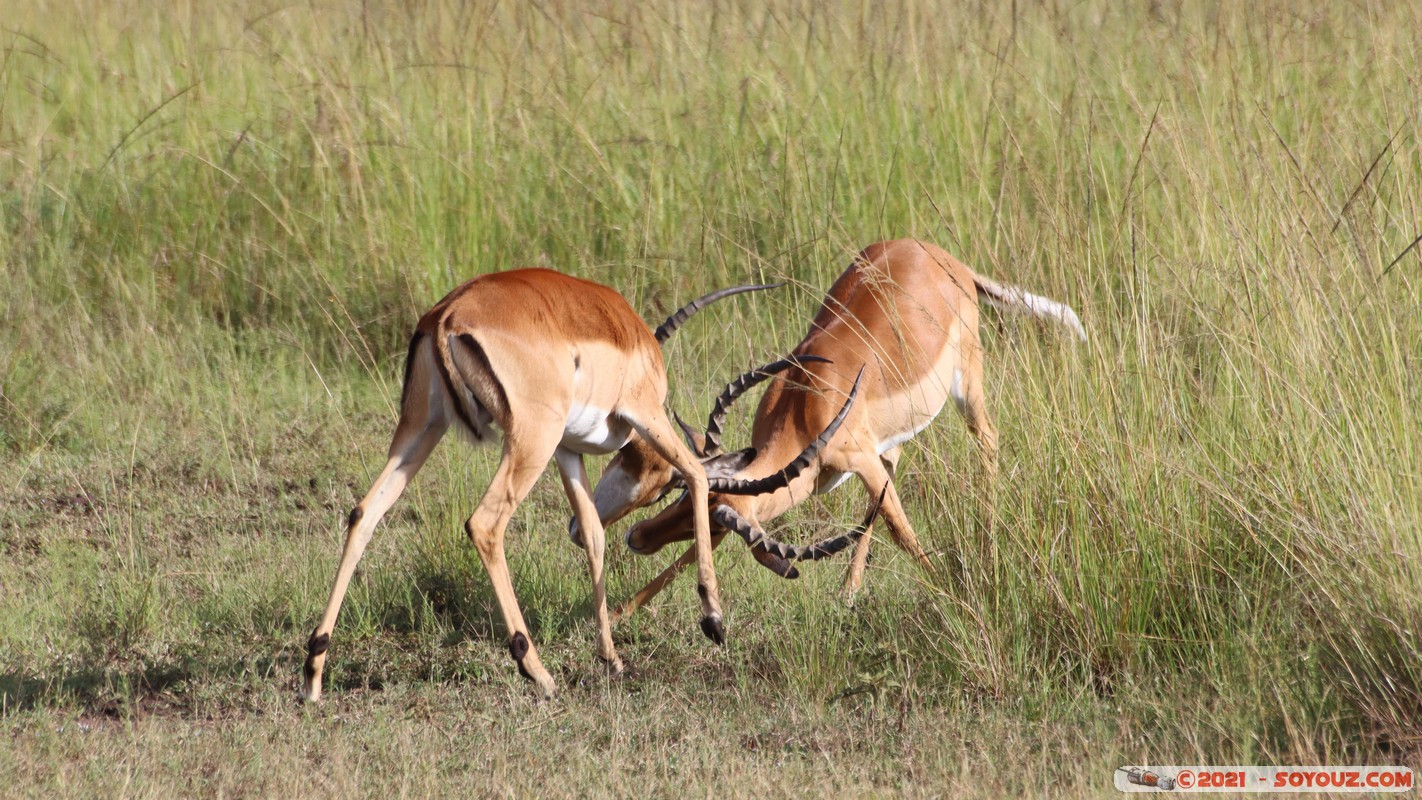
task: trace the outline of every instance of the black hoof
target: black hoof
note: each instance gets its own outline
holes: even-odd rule
[[[724,626],[720,618],[716,617],[706,617],[701,620],[701,628],[706,637],[718,645],[725,645],[725,635]]]

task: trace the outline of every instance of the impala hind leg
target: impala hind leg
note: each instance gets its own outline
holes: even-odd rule
[[[954,397],[970,432],[978,442],[984,484],[990,485],[995,479],[997,471],[998,435],[986,406],[983,369],[980,354],[968,362],[964,374],[962,398]]]
[[[531,435],[517,435],[511,431],[506,434],[502,460],[478,507],[466,523],[466,530],[487,572],[509,635],[508,649],[521,674],[537,685],[543,699],[551,699],[555,692],[555,685],[551,676],[542,664],[532,641],[513,588],[505,557],[504,539],[507,525],[515,509],[533,487],[557,447],[557,436],[561,434],[561,427],[544,427],[542,436],[535,428]]]
[[[720,606],[718,585],[714,569],[708,507],[708,482],[702,467],[694,454],[679,440],[658,403],[647,420],[629,420],[646,441],[681,474],[687,487],[693,510],[695,535],[693,548],[698,566],[698,588],[702,609],[701,629],[707,637],[718,644],[725,644],[724,622]]]
[[[969,430],[979,445],[981,472],[974,492],[979,511],[978,544],[980,552],[993,564],[996,560],[997,544],[993,532],[995,521],[995,501],[998,449],[998,435],[987,409],[984,392],[984,379],[980,348],[968,362],[965,373],[963,398],[959,401],[959,407]]]
[[[319,700],[322,688],[322,674],[332,632],[351,579],[377,525],[426,460],[447,429],[447,424],[439,414],[415,425],[403,417],[397,429],[386,465],[368,492],[350,513],[345,544],[333,587],[322,619],[308,641],[308,652],[301,695],[304,700],[313,702]]]
[[[594,615],[598,630],[597,654],[614,674],[623,671],[623,665],[616,652],[611,632],[611,623],[607,608],[604,572],[605,532],[592,499],[582,454],[559,448],[555,456],[562,478],[563,485],[581,530],[582,544],[586,552],[594,594]]]

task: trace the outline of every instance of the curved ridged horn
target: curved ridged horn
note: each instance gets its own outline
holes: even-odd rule
[[[793,460],[778,472],[763,478],[746,480],[738,479],[710,479],[708,487],[710,491],[728,494],[751,495],[773,492],[785,487],[810,465],[823,447],[832,438],[843,422],[856,397],[864,369],[861,367],[845,402],[835,417],[821,434],[814,440]]]
[[[746,285],[721,289],[696,299],[677,310],[656,329],[655,336],[659,344],[664,344],[687,319],[706,306],[720,299],[738,294],[781,287],[784,282],[764,285]]]
[[[714,522],[737,533],[753,548],[762,549],[786,561],[817,560],[831,556],[849,547],[864,535],[877,517],[887,489],[887,485],[859,525],[845,533],[803,546],[786,544],[775,540],[727,506],[716,506],[711,515]],[[772,568],[785,578],[786,574]]]
[[[814,362],[833,363],[828,359],[818,356],[806,354],[790,356],[745,373],[727,385],[716,401],[708,418],[703,458],[722,454],[721,438],[726,415],[729,408],[738,398],[754,387],[775,374],[791,367]]]

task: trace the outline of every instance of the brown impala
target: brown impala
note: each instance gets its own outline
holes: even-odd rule
[[[923,564],[927,559],[894,489],[892,478],[903,444],[928,425],[951,397],[978,443],[987,478],[996,471],[996,434],[985,405],[982,352],[978,331],[980,303],[1055,320],[1084,340],[1086,335],[1075,313],[1066,305],[985,279],[935,245],[908,239],[873,244],[859,254],[831,288],[808,333],[789,358],[742,376],[719,398],[704,437],[687,430],[707,475],[720,486],[709,497],[714,546],[731,530],[747,540],[759,561],[787,578],[797,574],[788,561],[821,558],[859,540],[843,588],[852,594],[861,584],[869,547],[869,518],[853,532],[807,547],[787,547],[767,538],[763,526],[812,494],[826,492],[856,475],[881,510],[895,543]],[[680,481],[675,467],[644,442],[633,441],[610,462],[594,493],[594,503],[604,526],[658,499]],[[689,539],[702,502],[688,494],[648,521],[631,526],[625,540],[637,553],[652,554],[671,542]],[[719,433],[728,404],[743,392],[778,371],[785,379],[770,384],[755,411],[751,448],[723,454]],[[690,550],[617,611],[620,617],[643,605],[694,558]],[[819,459],[794,471],[791,481],[771,483],[783,465],[808,448],[827,427],[838,429],[817,453]],[[830,425],[858,379],[861,398],[842,411],[843,426]]]
[[[510,636],[508,648],[520,671],[550,698],[555,687],[529,638],[505,562],[503,533],[513,512],[553,458],[578,521],[593,583],[598,655],[615,671],[622,668],[611,637],[603,577],[604,531],[591,499],[582,455],[610,453],[631,440],[681,474],[696,501],[688,516],[688,537],[694,533],[704,632],[719,643],[725,639],[712,560],[707,491],[736,488],[724,482],[708,482],[696,457],[678,439],[662,408],[668,388],[660,345],[691,314],[714,299],[766,286],[735,287],[708,295],[679,310],[654,335],[621,296],[610,288],[543,269],[523,269],[480,276],[458,287],[422,317],[409,344],[399,417],[386,465],[367,494],[350,513],[344,549],[325,614],[309,640],[302,696],[312,701],[320,698],[322,673],[332,631],[351,577],[375,528],[452,424],[480,443],[502,430],[502,459],[486,493],[465,527],[488,573]],[[792,480],[797,468],[792,463],[782,475]],[[814,458],[814,447],[796,463]]]

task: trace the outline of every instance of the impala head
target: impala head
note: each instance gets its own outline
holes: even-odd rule
[[[609,526],[635,511],[660,502],[673,492],[685,488],[681,476],[664,458],[639,437],[635,437],[609,461],[593,493],[595,507],[604,526]],[[709,457],[698,446],[699,436],[691,440],[693,448],[702,459],[702,464],[714,489],[718,481],[734,480],[755,457],[755,450],[749,449]],[[576,542],[581,542],[581,533],[575,519],[569,523],[569,536]],[[690,519],[690,506],[683,498],[667,510],[686,505],[686,516]]]
[[[634,434],[631,440],[619,450],[607,464],[593,494],[594,505],[604,527],[609,526],[636,510],[659,502],[680,484],[680,477],[676,470],[640,436]],[[569,520],[569,536],[576,543],[581,543],[581,532],[575,517]]]

